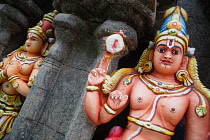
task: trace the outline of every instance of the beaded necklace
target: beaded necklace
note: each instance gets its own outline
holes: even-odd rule
[[[162,82],[158,82],[153,80],[149,78],[145,75],[143,75],[144,78],[151,83],[162,88],[167,89],[173,89],[178,87],[182,87],[184,85],[180,84],[182,85],[171,85],[163,84]]]
[[[156,94],[160,94],[173,93],[177,93],[185,90],[186,88],[187,90],[187,87],[183,87],[183,86],[180,88],[176,90],[172,90],[164,89],[156,85],[156,86],[153,85],[144,80],[145,79],[141,76],[143,75],[139,75],[139,77],[144,84]]]
[[[27,64],[31,64],[37,61],[42,59],[42,57],[41,56],[26,58],[25,56],[21,56],[21,53],[23,52],[18,52],[12,60],[14,60],[20,62],[20,65]]]

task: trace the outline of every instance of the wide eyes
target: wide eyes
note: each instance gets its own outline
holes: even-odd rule
[[[172,55],[176,55],[180,54],[180,52],[176,47],[175,49],[173,48],[171,49],[170,50],[172,54]],[[158,50],[160,53],[164,53],[170,48],[167,48],[161,47],[163,48],[159,48]]]
[[[32,38],[32,41],[37,41],[37,39],[36,38]]]
[[[27,40],[30,39],[33,41],[37,41],[39,40],[35,37],[28,37],[27,35]]]
[[[165,48],[161,48],[157,50],[161,53],[165,53],[166,51],[166,49]]]
[[[178,55],[180,53],[179,50],[174,49],[173,51],[172,49],[172,54],[174,55]]]

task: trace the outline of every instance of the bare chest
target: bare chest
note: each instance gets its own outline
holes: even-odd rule
[[[130,115],[141,119],[145,119],[149,120],[156,119],[163,119],[169,120],[171,119],[176,121],[173,123],[177,123],[184,115],[186,111],[189,104],[188,93],[190,92],[182,92],[171,94],[156,94],[147,88],[144,84],[140,83],[133,86],[130,96],[130,104],[131,110]]]

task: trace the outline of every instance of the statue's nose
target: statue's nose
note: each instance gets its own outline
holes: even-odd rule
[[[171,59],[172,58],[170,54],[165,54],[164,57],[166,59]]]

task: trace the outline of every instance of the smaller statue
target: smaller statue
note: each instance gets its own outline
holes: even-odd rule
[[[85,90],[87,90],[84,101],[84,107],[87,117],[93,124],[98,125],[108,122],[121,112],[130,104],[129,116],[127,116],[128,124],[123,132],[118,127],[114,127],[106,139],[109,140],[143,140],[147,139],[154,140],[169,140],[174,134],[174,130],[176,126],[185,115],[186,121],[186,140],[208,140],[210,129],[210,120],[209,107],[210,91],[201,84],[197,72],[197,63],[194,54],[195,49],[188,47],[189,36],[187,35],[186,22],[188,19],[188,14],[183,8],[176,6],[167,10],[164,15],[164,22],[160,31],[157,32],[154,42],[150,42],[149,46],[143,53],[136,67],[134,68],[123,68],[115,72],[110,75],[106,75],[109,63],[109,62],[114,54],[122,50],[124,45],[122,32],[109,36],[106,40],[106,44],[107,50],[104,54],[104,56],[100,62],[99,66],[91,71],[88,77],[88,85]]]
[[[58,14],[56,10],[51,13],[45,14],[42,20],[34,27],[28,29],[27,40],[26,38],[25,44],[18,49],[14,51],[7,55],[0,64],[0,81],[2,84],[0,88],[0,139],[6,139],[6,135],[9,133],[12,128],[12,125],[19,112],[24,101],[27,96],[39,70],[43,62],[45,56],[47,55],[48,51],[55,41],[54,30],[52,24],[54,17]]]

